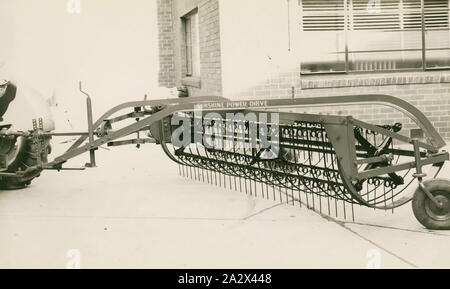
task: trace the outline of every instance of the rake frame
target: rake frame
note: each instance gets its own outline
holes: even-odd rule
[[[403,171],[415,169],[414,179],[418,180],[419,185],[434,203],[439,204],[423,185],[424,166],[432,165],[428,176],[435,178],[449,157],[448,153],[440,150],[447,144],[423,113],[406,101],[387,95],[361,95],[307,98],[231,101],[221,97],[202,97],[178,99],[148,100],[123,103],[106,112],[93,123],[91,97],[82,91],[87,97],[88,131],[76,133],[47,133],[37,128],[29,132],[1,132],[36,138],[66,136],[79,136],[72,146],[63,154],[52,161],[32,169],[64,170],[63,163],[86,152],[90,152],[90,161],[86,167],[96,167],[95,151],[102,145],[116,146],[133,144],[137,146],[147,143],[156,143],[161,145],[165,153],[174,161],[180,164],[194,167],[203,161],[201,155],[187,156],[192,158],[189,163],[180,160],[181,155],[171,151],[169,147],[171,134],[174,128],[170,123],[171,117],[176,113],[192,113],[197,105],[202,105],[203,113],[216,112],[223,115],[227,112],[240,112],[244,114],[251,112],[268,112],[272,109],[280,113],[280,122],[288,135],[283,136],[282,130],[280,142],[287,151],[292,151],[296,154],[303,149],[331,155],[337,167],[330,171],[326,168],[320,168],[319,176],[324,172],[328,178],[338,170],[341,183],[336,185],[325,180],[319,180],[319,184],[312,189],[306,188],[314,194],[326,188],[339,186],[338,190],[343,191],[332,196],[346,202],[384,210],[392,209],[405,204],[413,198],[411,193],[395,200],[392,192],[391,204],[382,203],[379,196],[369,202],[370,192],[362,195],[360,187],[365,183],[385,182],[385,187],[397,187],[403,180],[396,174]],[[279,109],[317,106],[336,106],[370,104],[391,106],[409,116],[425,132],[426,142],[399,134],[396,126],[377,126],[346,116],[283,112]],[[263,183],[279,184],[281,188],[294,190],[316,181],[300,176],[292,175],[289,170],[296,169],[297,175],[301,174],[303,164],[283,160],[262,165],[254,162],[243,164],[233,168],[233,157],[246,158],[237,154],[231,157],[222,152],[214,165],[207,165],[214,170],[227,170],[224,174],[247,178],[256,177]],[[369,132],[375,135],[381,135],[385,138],[383,145],[378,147],[370,144],[361,134]],[[413,150],[395,149],[391,146],[394,141],[414,146]],[[399,157],[410,157],[414,160],[395,164],[391,164],[395,156]],[[113,125],[130,119],[135,121],[116,130],[111,130]],[[306,135],[291,137],[293,131],[307,131]],[[310,161],[309,165],[313,180],[316,168]],[[150,131],[149,136],[141,139],[140,132]],[[132,111],[117,116],[117,114],[127,109]],[[134,134],[138,136],[125,140],[121,139]],[[242,175],[237,174],[231,169],[242,170]],[[283,184],[282,180],[288,180],[288,184]],[[281,170],[273,173],[269,170]],[[323,141],[316,141],[321,137]]]

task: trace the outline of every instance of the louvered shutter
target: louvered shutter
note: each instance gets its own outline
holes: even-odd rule
[[[448,0],[427,0],[424,2],[425,8],[425,24],[427,30],[437,28],[449,28],[449,5]]]
[[[302,0],[302,22],[304,31],[340,31],[344,30],[344,23],[345,19],[344,8],[344,0]]]
[[[300,22],[302,33],[301,37],[302,63],[302,73],[329,72],[345,72],[345,13],[344,8],[345,4],[344,0],[299,0],[301,7],[301,22]]]
[[[449,19],[449,0],[426,0],[424,3],[425,24],[426,30],[425,38],[426,52],[426,68],[437,68],[450,67],[450,42]]]
[[[350,10],[351,13],[352,25],[350,25],[350,30],[393,30],[400,29],[401,17],[399,1],[398,0],[384,1],[378,2],[380,3],[379,10],[371,12],[372,11],[367,0],[354,0],[350,1],[351,5]]]

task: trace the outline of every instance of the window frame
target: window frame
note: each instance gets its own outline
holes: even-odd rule
[[[184,60],[185,69],[184,76],[187,77],[200,77],[200,61],[199,52],[200,48],[199,41],[199,25],[198,8],[194,8],[194,9],[187,13],[181,17],[182,27],[184,51]],[[195,16],[195,22],[193,25],[193,19]],[[195,34],[195,37],[192,36]]]
[[[345,36],[345,46],[344,50],[345,58],[345,70],[337,71],[322,71],[304,72],[302,69],[302,65],[300,62],[300,74],[303,75],[340,74],[338,75],[356,74],[379,73],[388,73],[411,72],[437,71],[444,70],[450,70],[450,66],[434,67],[427,67],[427,52],[435,49],[431,49],[427,50],[426,35],[427,30],[426,27],[425,4],[425,0],[420,0],[421,26],[419,29],[421,32],[421,49],[410,49],[412,50],[421,52],[421,68],[394,69],[386,70],[368,70],[366,71],[350,70],[350,64],[349,55],[353,52],[349,50],[348,36]],[[349,31],[349,20],[353,14],[347,9],[351,0],[342,0],[344,7],[344,34],[347,35]],[[300,22],[303,23],[303,11],[302,2],[304,0],[298,0],[300,13],[301,17]],[[377,50],[364,51],[372,53],[377,52],[383,52],[386,50],[375,51]],[[449,47],[439,49],[442,50],[446,50],[450,51],[450,44]],[[449,12],[449,27],[448,29],[450,34],[450,11]],[[303,24],[299,26],[302,34],[303,31]],[[450,8],[450,0],[448,0],[448,7]]]

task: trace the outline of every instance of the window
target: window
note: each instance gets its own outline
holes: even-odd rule
[[[300,0],[301,10],[301,33],[302,73],[327,73],[377,71],[421,70],[450,68],[450,55],[449,0]]]
[[[198,16],[197,9],[193,10],[193,11],[182,17],[183,28],[185,48],[185,61],[186,69],[185,76],[196,77],[200,76],[200,60],[199,37],[199,33]]]

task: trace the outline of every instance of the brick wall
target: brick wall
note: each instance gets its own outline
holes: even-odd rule
[[[235,97],[242,98],[281,98],[292,97],[292,85],[295,89],[295,97],[315,97],[345,95],[372,94],[386,94],[398,97],[414,105],[426,115],[444,138],[450,140],[450,72],[423,72],[403,73],[347,75],[328,75],[306,76],[300,77],[300,71],[291,71],[277,75],[251,88],[241,92]],[[296,110],[302,112],[345,115],[350,115],[361,120],[376,124],[393,124],[398,121],[403,124],[402,134],[410,136],[410,129],[418,128],[412,120],[393,108],[377,105],[363,105],[359,106],[340,106],[324,108],[303,108]]]
[[[226,96],[234,99],[263,98],[284,98],[292,96],[292,87],[295,87],[295,97],[316,97],[336,95],[379,94],[389,94],[405,100],[418,107],[429,118],[440,133],[450,141],[450,71],[434,72],[383,73],[343,75],[300,76],[299,66],[289,71],[284,71],[273,73],[265,80],[235,94]],[[158,0],[160,16],[157,18],[164,24],[170,16],[172,20],[173,33],[160,35],[160,48],[173,48],[173,54],[161,54],[162,60],[161,64],[160,83],[166,83],[178,85],[187,85],[191,96],[206,95],[222,95],[222,85],[219,4],[219,0]],[[400,121],[404,126],[403,134],[410,135],[410,129],[417,128],[411,120],[393,109],[385,106],[366,105],[358,106],[300,109],[296,111],[347,115],[376,124],[392,124]],[[181,17],[198,8],[200,47],[200,75],[198,79],[185,77],[185,64],[183,30]],[[166,37],[173,37],[172,46],[165,42]],[[167,12],[166,8],[172,6],[171,14]]]
[[[158,23],[158,28],[159,36],[158,34],[159,44],[159,64],[160,68],[159,75],[159,85],[165,87],[175,87],[175,82],[174,43],[173,17],[172,12],[172,0],[158,0],[158,7],[157,11]]]
[[[172,19],[173,29],[172,38],[173,58],[171,59],[174,71],[172,75],[172,66],[162,60],[160,67],[160,83],[164,83],[165,76],[171,76],[171,82],[178,86],[181,85],[187,85],[190,96],[209,95],[222,95],[221,57],[220,38],[219,7],[219,0],[158,0],[158,15],[162,14],[165,15],[165,7],[172,6]],[[196,78],[186,77],[184,42],[184,33],[181,18],[182,17],[196,8],[198,9],[199,25],[200,67],[200,77]],[[161,27],[166,27],[164,25],[166,17],[159,16],[157,20],[162,21]],[[167,43],[163,40],[161,45],[161,35],[160,38],[160,47]],[[160,59],[166,55],[161,54]]]

